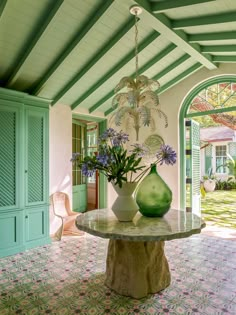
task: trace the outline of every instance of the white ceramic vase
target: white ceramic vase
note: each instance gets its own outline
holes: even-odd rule
[[[134,198],[133,197],[133,193],[137,185],[137,183],[123,182],[121,188],[117,185],[112,184],[115,190],[118,195],[116,199],[111,208],[118,220],[123,222],[132,221],[137,212],[138,212],[139,208]]]

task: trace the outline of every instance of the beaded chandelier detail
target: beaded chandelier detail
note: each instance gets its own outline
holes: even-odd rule
[[[112,101],[112,107],[116,109],[111,118],[113,119],[116,126],[120,126],[124,118],[128,129],[131,125],[135,129],[136,135],[136,141],[138,141],[139,135],[139,130],[141,126],[145,126],[150,127],[153,132],[156,128],[155,123],[155,113],[157,113],[159,117],[163,117],[165,121],[165,128],[168,124],[166,114],[158,108],[159,102],[159,97],[155,90],[159,89],[160,85],[158,81],[150,79],[144,75],[139,75],[138,58],[138,15],[142,14],[142,9],[138,6],[132,6],[130,9],[130,13],[135,16],[135,77],[127,76],[123,77],[114,89],[115,95]],[[153,116],[152,111],[156,111]]]

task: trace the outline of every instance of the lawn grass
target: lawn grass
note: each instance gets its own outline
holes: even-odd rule
[[[226,191],[219,191],[215,191],[206,193],[205,197],[201,199],[202,216],[205,221],[217,226],[232,228],[236,229],[236,190]]]

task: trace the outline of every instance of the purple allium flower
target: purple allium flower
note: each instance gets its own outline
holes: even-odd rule
[[[117,131],[112,128],[108,128],[101,136],[101,138],[106,139],[115,137],[117,135]]]
[[[172,165],[176,163],[177,155],[175,151],[168,145],[161,145],[160,149],[161,150],[157,152],[156,156],[159,160],[160,165],[162,165],[164,163],[168,165]]]
[[[96,169],[95,168],[93,164],[89,161],[83,163],[81,168],[82,174],[88,177],[92,177],[94,174]]]
[[[98,162],[102,164],[103,166],[107,166],[109,162],[109,156],[106,154],[99,154],[96,158]]]
[[[129,151],[134,154],[138,157],[144,157],[148,152],[148,150],[146,146],[145,145],[136,143],[137,144],[130,145],[134,147],[134,149],[132,150]]]
[[[128,140],[129,142],[128,136],[129,135],[125,133],[121,131],[118,133],[111,139],[112,141],[113,146],[121,146],[122,144],[127,142]]]

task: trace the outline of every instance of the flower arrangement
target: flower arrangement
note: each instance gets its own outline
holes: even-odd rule
[[[112,182],[122,188],[122,182],[139,182],[150,168],[142,164],[142,159],[147,152],[147,148],[143,145],[136,143],[132,145],[133,149],[128,152],[124,145],[129,140],[128,135],[122,131],[118,132],[112,128],[108,128],[98,139],[98,154],[91,156],[87,156],[81,161],[79,153],[73,153],[71,160],[74,164],[77,162],[79,167],[82,171],[82,174],[88,177],[92,177],[96,170],[97,170],[106,176],[109,182]],[[162,165],[164,163],[168,165],[172,165],[176,163],[176,152],[168,145],[162,145],[160,149],[156,154],[156,160],[153,164],[158,164]]]

